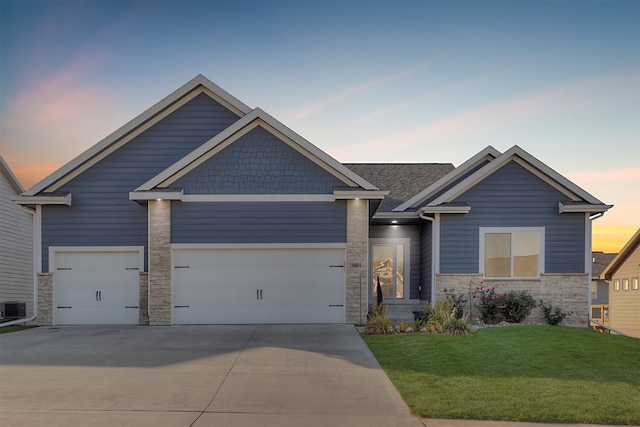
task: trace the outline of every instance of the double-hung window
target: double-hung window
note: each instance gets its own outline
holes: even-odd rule
[[[538,278],[544,271],[544,247],[545,231],[544,227],[480,227],[480,270],[486,278]]]

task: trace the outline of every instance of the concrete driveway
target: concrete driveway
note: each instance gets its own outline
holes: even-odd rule
[[[0,426],[110,426],[119,425],[187,427],[222,426],[422,426],[420,420],[411,416],[405,404],[352,325],[242,325],[236,326],[113,327],[44,327],[0,336]]]

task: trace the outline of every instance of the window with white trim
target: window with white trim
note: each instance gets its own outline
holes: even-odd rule
[[[628,278],[624,278],[623,280],[622,278],[622,288],[624,291],[628,291],[629,289],[629,280]]]
[[[616,291],[620,291],[620,280],[618,279],[614,279],[613,284],[613,290]]]
[[[639,290],[639,278],[635,277],[637,278],[632,278],[632,290]]]
[[[544,271],[544,249],[545,231],[544,227],[480,227],[480,258],[479,262],[481,273],[488,278],[538,278]]]

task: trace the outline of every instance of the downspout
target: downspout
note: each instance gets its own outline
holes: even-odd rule
[[[30,322],[34,320],[38,317],[38,286],[37,277],[36,270],[37,272],[36,259],[37,259],[36,255],[38,246],[37,243],[37,236],[36,213],[33,209],[21,206],[25,211],[32,215],[33,233],[33,315],[28,318],[17,319],[12,321],[6,322],[0,324],[0,328],[17,324],[23,323]]]
[[[432,243],[431,266],[431,297],[432,307],[435,303],[435,298],[436,294],[435,287],[435,274],[436,252],[435,229],[435,219],[431,217],[425,215],[424,211],[420,210],[419,214],[419,218],[432,222],[432,231],[431,235],[432,239],[431,245]]]
[[[588,270],[587,268],[588,278],[588,323],[587,327],[590,328],[592,322],[598,323],[593,320],[591,316],[592,296],[592,270],[593,262],[592,247],[585,248],[585,264],[588,264]],[[589,225],[588,236],[588,241],[592,246],[592,224],[594,220],[599,218],[603,216],[605,212],[599,212],[592,216],[591,217],[587,211],[586,215],[587,219],[586,223]]]

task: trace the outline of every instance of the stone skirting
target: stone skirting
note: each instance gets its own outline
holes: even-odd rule
[[[560,307],[564,312],[573,311],[573,314],[564,320],[563,325],[578,327],[584,327],[588,325],[589,308],[588,303],[588,295],[590,288],[587,274],[542,274],[539,279],[512,280],[499,280],[483,278],[481,274],[436,274],[436,301],[445,298],[444,289],[453,289],[458,293],[467,293],[476,289],[476,287],[493,288],[499,293],[528,290],[537,302],[541,300],[556,307]],[[545,324],[546,322],[541,308],[537,306],[525,322]],[[471,318],[477,318],[479,311],[474,307]]]
[[[366,323],[368,310],[367,289],[368,278],[367,274],[368,256],[368,249],[369,209],[367,200],[347,200],[347,236],[346,259],[346,294],[345,323],[362,324]]]
[[[37,299],[38,303],[38,315],[34,322],[36,324],[41,326],[48,325],[53,325],[53,273],[37,273],[38,293]]]
[[[148,278],[149,294],[149,325],[171,325],[172,316],[171,307],[171,246],[170,242],[171,218],[171,202],[166,200],[150,200],[148,204],[149,226],[149,274]]]

